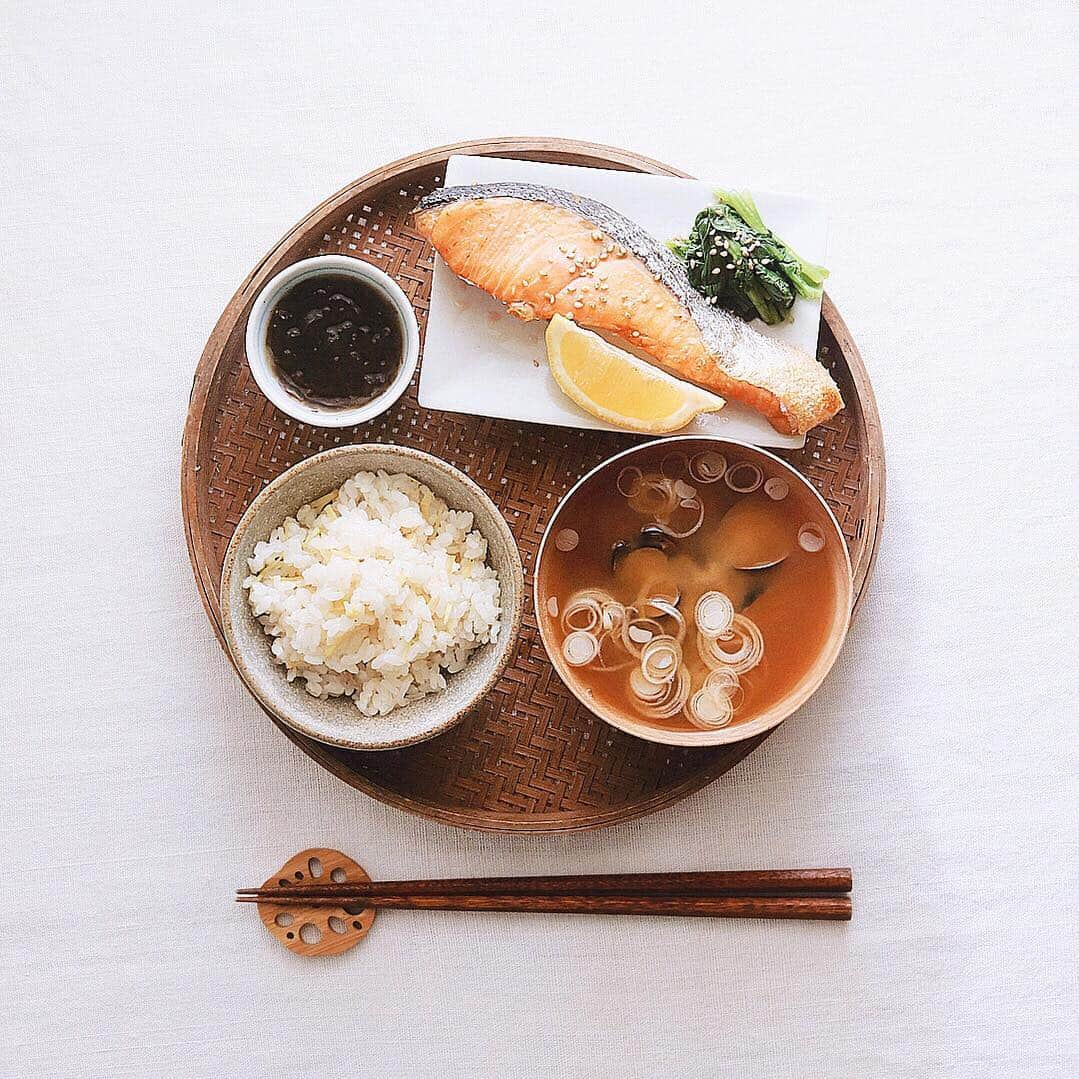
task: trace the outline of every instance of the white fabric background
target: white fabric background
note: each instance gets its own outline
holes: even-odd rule
[[[4,1076],[414,1076],[1067,1077],[1079,1071],[1077,956],[1076,354],[1077,312],[1076,8],[1066,3],[706,4],[545,4],[48,4],[4,2],[0,11],[0,548],[2,660],[0,1071]],[[237,283],[280,235],[320,199],[378,163],[451,139],[509,133],[559,134],[624,145],[704,175],[817,194],[832,210],[830,291],[861,345],[879,396],[889,455],[888,517],[874,588],[835,671],[817,698],[736,771],[681,805],[634,824],[567,838],[484,837],[425,822],[373,803],[317,768],[274,730],[239,688],[199,606],[184,548],[177,486],[180,438],[190,380],[203,342]],[[378,876],[850,863],[856,871],[856,918],[848,925],[387,914],[362,948],[334,962],[302,961],[283,952],[230,897],[303,846],[322,843],[352,852]]]

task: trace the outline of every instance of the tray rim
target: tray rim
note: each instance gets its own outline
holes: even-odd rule
[[[249,290],[266,269],[320,219],[358,197],[364,191],[412,170],[437,165],[453,154],[482,154],[488,156],[526,156],[545,160],[574,159],[566,162],[594,167],[622,166],[625,170],[688,178],[690,174],[657,160],[630,151],[593,142],[546,137],[508,136],[446,144],[401,157],[353,180],[314,207],[265,253],[238,287],[212,328],[195,370],[182,437],[180,470],[181,504],[187,550],[200,599],[218,641],[235,669],[222,632],[218,602],[218,587],[199,554],[197,530],[199,519],[197,472],[206,408],[220,355],[236,327],[236,320],[250,300]],[[300,750],[342,781],[379,801],[419,816],[470,830],[498,833],[555,834],[589,830],[643,817],[675,803],[704,788],[746,758],[772,731],[736,744],[712,766],[702,768],[677,785],[631,807],[597,811],[567,819],[563,812],[498,816],[474,810],[441,807],[380,787],[346,766],[328,747],[300,735],[268,713],[270,719]],[[841,315],[826,292],[820,314],[839,347],[855,387],[866,443],[868,516],[854,563],[854,602],[851,621],[857,616],[875,566],[885,513],[886,469],[883,437],[875,396],[862,357]]]

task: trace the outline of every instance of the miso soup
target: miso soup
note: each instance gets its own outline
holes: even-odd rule
[[[818,499],[769,456],[728,443],[678,439],[649,445],[592,475],[559,510],[545,546],[536,587],[543,634],[565,678],[602,714],[605,709],[671,730],[713,729],[749,722],[794,695],[846,625],[850,566],[832,520]]]

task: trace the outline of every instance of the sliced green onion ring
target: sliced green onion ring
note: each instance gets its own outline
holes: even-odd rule
[[[802,549],[810,553],[820,552],[825,545],[825,536],[820,527],[814,523],[805,523],[801,528],[798,534],[798,543]]]
[[[622,627],[621,632],[622,639],[627,651],[638,657],[646,645],[656,637],[663,635],[663,629],[660,623],[654,619],[636,615],[627,618]]]
[[[724,456],[714,451],[705,451],[696,455],[689,461],[688,468],[689,475],[698,482],[706,484],[714,483],[723,478],[727,468],[727,463]]]
[[[744,615],[736,615],[728,632],[722,636],[712,637],[698,632],[697,643],[699,655],[711,671],[726,666],[736,674],[743,674],[759,664],[764,654],[764,642],[762,634],[754,622]],[[735,641],[737,647],[732,651],[722,646]]]
[[[710,730],[723,728],[731,722],[734,712],[731,702],[725,695],[712,693],[705,688],[690,696],[684,707],[684,712],[689,722],[702,729]]]
[[[662,597],[656,596],[647,600],[642,604],[642,608],[650,608],[661,615],[674,621],[676,627],[674,635],[679,644],[683,643],[686,633],[686,620],[678,608]]]
[[[754,491],[762,484],[763,474],[760,468],[753,462],[743,461],[732,466],[726,473],[724,478],[727,485],[731,490],[741,494],[746,494]]]
[[[690,692],[690,676],[685,669],[681,668],[674,679],[666,684],[666,692],[661,700],[655,703],[642,705],[641,710],[648,718],[659,719],[670,719],[683,709]]]
[[[694,617],[698,630],[707,636],[714,637],[729,631],[735,616],[735,608],[730,598],[720,591],[710,591],[701,595],[695,607]]]
[[[730,668],[724,667],[711,670],[705,680],[704,688],[729,695],[740,685],[738,676]]]
[[[615,604],[614,598],[601,589],[584,589],[573,594],[567,601],[563,610],[562,619],[563,626],[567,631],[576,630],[590,632],[599,628],[604,605]]]
[[[660,474],[671,480],[676,480],[687,471],[687,459],[685,454],[679,451],[673,451],[663,458],[660,465]]]
[[[637,493],[643,476],[642,470],[634,466],[627,466],[620,471],[616,480],[616,490],[626,498],[631,498]]]
[[[703,502],[695,498],[683,500],[669,512],[666,521],[659,526],[668,536],[677,539],[685,539],[698,531],[704,522],[705,511]]]
[[[604,632],[618,632],[627,614],[622,604],[613,601],[608,603],[604,603],[601,608],[600,629]]]
[[[674,492],[674,482],[658,473],[648,473],[643,476],[634,494],[628,500],[628,504],[635,512],[658,521],[665,520],[677,504],[677,497]]]
[[[659,685],[671,681],[677,674],[681,666],[682,651],[677,641],[669,635],[653,638],[642,650],[640,657],[640,668],[645,679]]]
[[[783,477],[773,477],[764,482],[764,488],[765,494],[774,501],[781,501],[787,497],[789,493],[789,484]]]
[[[573,551],[579,545],[580,539],[579,533],[575,529],[566,528],[560,530],[555,537],[555,547],[560,551],[566,553]]]
[[[644,676],[639,666],[635,666],[629,677],[630,688],[634,695],[643,703],[655,703],[661,700],[669,691],[669,687],[666,683],[656,684],[648,681]]]
[[[599,653],[599,642],[595,635],[587,632],[576,631],[567,635],[563,642],[562,651],[565,661],[571,666],[581,666],[591,663]]]

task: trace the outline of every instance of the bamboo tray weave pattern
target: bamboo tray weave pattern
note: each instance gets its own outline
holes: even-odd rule
[[[307,427],[277,412],[256,387],[246,365],[243,334],[250,305],[263,284],[287,263],[321,253],[341,253],[369,260],[395,278],[414,305],[424,333],[432,278],[433,250],[411,227],[410,213],[420,195],[439,186],[447,158],[454,153],[486,154],[685,176],[666,165],[617,149],[551,139],[498,139],[445,147],[412,156],[361,178],[317,208],[288,234],[249,276],[227,307],[208,342],[196,372],[183,444],[182,501],[188,547],[201,598],[220,640],[218,589],[223,556],[234,527],[250,501],[269,481],[302,458],[339,444],[390,441],[415,446],[455,464],[486,490],[506,516],[518,541],[526,575],[530,579],[543,529],[556,504],[580,475],[633,441],[633,436],[533,425],[425,410],[416,401],[416,380],[394,408],[369,424],[337,431]],[[395,752],[357,753],[326,746],[280,727],[302,750],[344,781],[386,803],[458,826],[495,831],[557,832],[596,827],[642,815],[677,801],[724,773],[756,747],[762,739],[711,749],[682,749],[644,742],[610,728],[574,700],[547,661],[529,600],[516,657],[491,695],[459,727],[431,741]],[[837,311],[824,299],[819,353],[840,385],[847,407],[835,420],[811,432],[804,449],[783,455],[814,482],[835,512],[850,547],[857,601],[864,595],[876,551],[884,505],[883,447],[873,394],[858,353]]]

